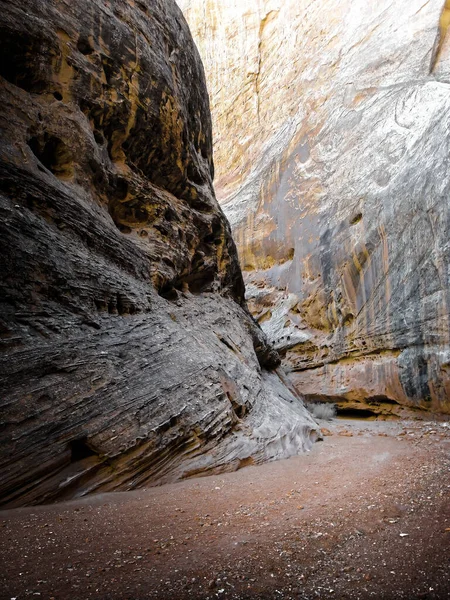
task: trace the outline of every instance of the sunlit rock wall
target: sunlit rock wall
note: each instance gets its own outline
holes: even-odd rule
[[[245,276],[250,308],[282,354],[298,389],[311,397],[330,399],[348,407],[367,407],[375,412],[403,414],[407,408],[450,411],[449,282],[450,179],[449,168],[450,144],[450,2],[442,1],[282,0],[180,0],[205,65],[212,106],[218,195],[231,222]]]
[[[241,272],[229,226],[213,194],[211,121],[203,68],[182,13],[172,0],[76,0],[3,2],[0,17],[0,95],[1,99],[0,142],[0,501],[10,506],[71,498],[94,492],[124,490],[206,473],[214,473],[292,455],[309,448],[317,436],[317,427],[277,367],[280,360],[246,310]]]

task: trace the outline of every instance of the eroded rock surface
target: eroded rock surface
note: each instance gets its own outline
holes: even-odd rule
[[[9,506],[80,496],[89,492],[132,488],[199,474],[233,469],[249,464],[291,455],[309,447],[318,431],[295,392],[283,383],[278,358],[246,310],[242,277],[228,224],[214,198],[210,112],[201,62],[182,14],[172,0],[46,1],[1,2],[0,34],[1,60],[0,234],[1,254],[1,500]]]
[[[313,398],[331,399],[346,407],[362,407],[377,413],[398,414],[417,408],[440,412],[450,412],[449,279],[450,34],[450,3],[439,0],[402,2],[351,0],[274,0],[254,1],[180,0],[206,66],[216,138],[217,193],[231,222],[245,274],[251,310],[281,353],[298,390]]]

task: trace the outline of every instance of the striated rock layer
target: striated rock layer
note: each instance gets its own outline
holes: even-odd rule
[[[1,93],[0,202],[1,285],[0,358],[1,379],[0,498],[8,506],[70,498],[95,491],[122,490],[289,456],[308,448],[318,431],[295,392],[283,383],[283,374],[275,372],[280,360],[246,310],[242,277],[228,224],[214,198],[210,112],[201,62],[182,14],[172,0],[49,0],[45,2],[4,0],[0,3]]]
[[[216,141],[217,192],[232,225],[246,279],[251,310],[281,353],[297,388],[311,398],[337,401],[341,407],[367,409],[375,413],[400,414],[416,409],[450,413],[449,279],[450,187],[449,163],[450,149],[450,2],[441,0],[381,1],[349,0],[238,0],[179,0],[203,57],[209,82]]]

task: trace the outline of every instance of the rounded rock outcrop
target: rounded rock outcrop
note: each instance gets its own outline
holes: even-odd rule
[[[0,20],[1,78],[0,212],[1,280],[0,308],[1,502],[9,506],[70,498],[96,491],[123,490],[198,474],[237,468],[251,458],[255,463],[302,451],[316,437],[316,427],[298,398],[282,383],[275,370],[277,359],[246,309],[242,276],[229,226],[214,196],[210,112],[202,64],[180,9],[170,0],[44,2],[3,3]]]

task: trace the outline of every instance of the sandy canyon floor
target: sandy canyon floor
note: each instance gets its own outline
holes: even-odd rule
[[[2,542],[0,547],[1,599],[41,598],[46,600],[127,599],[203,599],[250,598],[291,599],[326,598],[442,599],[450,596],[450,423],[355,421],[334,420],[331,424],[323,423],[329,433],[305,455],[259,467],[248,467],[235,473],[203,478],[135,492],[102,495],[62,504],[0,512]]]

